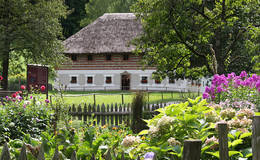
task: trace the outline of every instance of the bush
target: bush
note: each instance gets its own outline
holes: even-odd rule
[[[49,125],[52,118],[52,111],[47,101],[41,100],[38,97],[26,99],[26,97],[21,97],[21,93],[16,93],[12,94],[12,97],[7,97],[3,99],[3,103],[0,106],[0,116],[5,118],[1,118],[0,123],[0,135],[2,135],[0,139],[0,144],[11,139],[22,139],[24,135],[28,133],[33,137],[36,137],[40,135],[42,131],[46,130]]]

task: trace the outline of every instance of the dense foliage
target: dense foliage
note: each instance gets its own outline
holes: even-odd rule
[[[157,74],[161,76],[186,77],[197,77],[201,75],[207,75],[220,74],[234,72],[237,74],[243,70],[251,71],[254,63],[260,63],[252,60],[252,58],[259,53],[259,37],[260,33],[259,26],[259,1],[255,0],[226,0],[218,1],[200,0],[196,1],[192,0],[140,0],[133,6],[133,10],[142,21],[145,34],[136,41],[138,47],[137,52],[143,56],[143,64],[157,67]]]
[[[4,77],[3,84],[3,88],[7,90],[8,83],[8,79],[9,61],[12,61],[12,54],[14,53],[24,57],[27,63],[45,64],[52,65],[59,65],[63,56],[59,53],[64,49],[61,43],[62,33],[62,28],[60,24],[59,19],[66,16],[66,8],[62,0],[53,0],[49,1],[41,0],[32,1],[28,0],[0,0],[0,52],[2,67],[2,76]]]
[[[29,133],[33,137],[37,137],[41,135],[41,132],[45,131],[46,129],[50,127],[52,118],[52,110],[49,105],[49,100],[41,100],[35,96],[27,98],[26,97],[22,97],[23,93],[19,91],[18,93],[13,93],[11,97],[6,96],[3,100],[0,105],[0,117],[2,117],[0,121],[0,143],[1,145],[4,141],[8,141],[12,139],[23,139],[24,135]]]

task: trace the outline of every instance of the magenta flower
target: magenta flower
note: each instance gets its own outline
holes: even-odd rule
[[[47,99],[44,101],[47,103],[51,102]]]
[[[211,96],[206,92],[204,92],[203,95],[203,99],[207,99]]]
[[[247,77],[247,75],[246,71],[242,71],[240,75],[241,78]]]
[[[217,91],[217,93],[221,93],[223,90],[221,86],[218,86],[217,89],[216,93]]]
[[[0,81],[4,79],[2,78],[4,77],[0,76]]]

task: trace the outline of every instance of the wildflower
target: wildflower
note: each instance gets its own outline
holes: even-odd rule
[[[14,127],[16,125],[14,124],[16,123],[13,122],[9,123],[9,125],[10,127]]]
[[[45,91],[46,87],[43,85],[40,87],[41,91]]]
[[[0,76],[0,81],[4,79],[2,78],[4,77]]]
[[[31,104],[31,101],[26,100],[25,102],[24,100],[24,105],[26,105],[26,106]]]
[[[223,109],[220,113],[220,115],[224,120],[225,118],[229,119],[233,118],[235,116],[236,112],[233,108],[228,108],[224,110]]]
[[[36,105],[40,106],[38,105],[41,105],[41,103],[42,102],[38,101],[37,100]]]
[[[144,155],[144,160],[153,160],[155,156],[155,153],[153,152],[149,152]]]
[[[244,108],[246,109],[242,109],[238,111],[236,115],[238,118],[239,119],[241,119],[245,117],[251,119],[252,119],[254,115],[254,111],[250,109]]]
[[[248,129],[244,128],[238,128],[237,130],[243,133],[245,133],[249,132]]]
[[[167,141],[169,144],[170,145],[172,146],[181,145],[181,143],[179,141],[172,137],[170,137]]]
[[[72,120],[71,120],[67,123],[72,124]]]
[[[50,103],[50,102],[47,98],[45,101],[46,103]]]
[[[30,99],[33,99],[32,95],[31,97],[30,95]]]
[[[122,144],[122,146],[126,147],[130,147],[137,143],[139,143],[141,141],[140,137],[131,136],[127,136],[123,139]]]
[[[21,85],[20,89],[21,88],[23,90],[27,89],[26,88],[26,86],[25,85]]]
[[[117,130],[117,127],[113,127],[112,130]]]
[[[203,95],[203,99],[208,99],[209,98],[209,94],[206,92],[204,92]]]
[[[141,139],[144,140],[146,139],[145,136],[142,136]]]
[[[17,94],[15,93],[13,93],[12,96],[14,98],[16,98]]]
[[[242,71],[240,75],[241,78],[247,77],[247,75],[246,71]]]

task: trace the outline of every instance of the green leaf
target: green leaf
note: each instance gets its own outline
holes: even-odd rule
[[[215,152],[206,152],[204,153],[209,154],[218,158],[219,158],[219,151]]]
[[[239,137],[242,139],[248,137],[250,137],[252,134],[252,132],[246,132],[248,133],[244,133]]]
[[[255,116],[260,116],[260,112],[255,112]]]
[[[242,158],[243,156],[243,154],[241,152],[237,151],[229,151],[229,157],[230,157],[234,155],[239,154]]]
[[[246,155],[246,158],[252,157],[252,153],[250,153]]]
[[[238,140],[233,140],[235,141],[231,142],[231,146],[235,147],[236,146],[239,144],[243,144],[243,140],[241,139],[236,139]]]
[[[150,130],[142,130],[141,133],[140,131],[138,135],[143,135],[148,134],[148,131]]]

